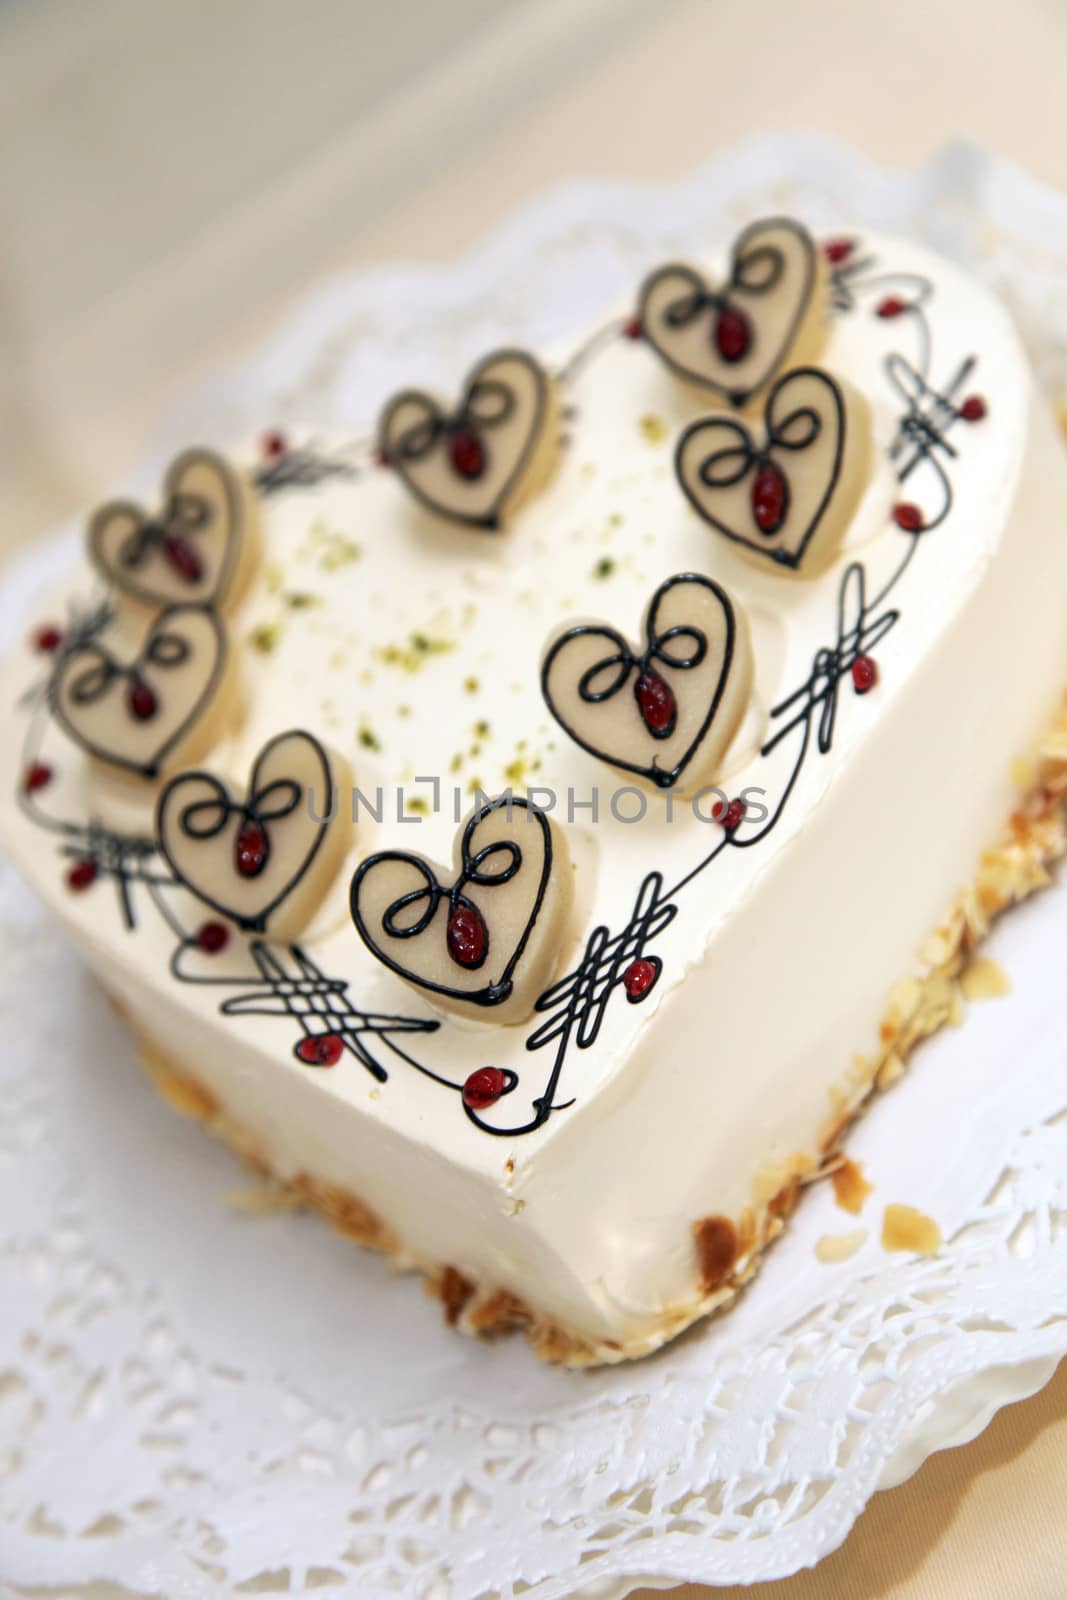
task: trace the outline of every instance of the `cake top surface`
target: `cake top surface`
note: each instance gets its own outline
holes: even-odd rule
[[[148,884],[153,820],[142,795],[100,784],[91,766],[15,700],[43,676],[39,654],[12,663],[5,692],[9,738],[26,739],[26,761],[54,767],[54,781],[4,804],[4,832],[66,917],[78,920],[114,961],[217,1019],[227,974],[248,1002],[219,1025],[287,1072],[329,1064],[315,1079],[322,1093],[355,1102],[384,1126],[506,1180],[511,1160],[586,1114],[738,907],[800,838],[806,819],[849,761],[877,758],[879,727],[925,662],[994,549],[1016,491],[1030,405],[1027,367],[1007,316],[982,286],[914,244],[865,235],[832,260],[832,321],[819,363],[867,400],[874,455],[838,552],[818,575],[799,579],[751,561],[687,502],[675,463],[676,441],[715,405],[685,385],[628,324],[632,306],[551,354],[563,444],[554,473],[497,533],[444,521],[364,448],[318,443],[298,473],[283,446],[259,473],[262,556],[228,622],[241,674],[242,719],[217,739],[206,765],[241,786],[263,745],[287,729],[303,729],[349,764],[338,802],[356,818],[350,850],[298,942],[276,946],[244,934],[217,952],[196,941],[205,913],[185,890]],[[372,853],[413,851],[447,864],[459,825],[487,798],[510,791],[544,809],[566,838],[575,907],[553,976],[532,1018],[504,1027],[442,1012],[359,942],[348,908],[351,872]],[[701,795],[632,781],[569,735],[546,703],[542,671],[546,639],[586,622],[640,642],[649,599],[673,576],[719,584],[744,612],[751,640],[753,693],[714,778]],[[121,892],[73,898],[56,857],[65,818],[82,827],[94,818],[99,863]],[[301,1057],[306,1015],[320,1007],[344,1045],[335,1063]],[[793,937],[813,908],[781,903],[774,920]],[[773,979],[766,955],[753,954],[753,1005]],[[472,1074],[488,1071],[481,1097],[461,1093]],[[93,586],[82,572],[69,588],[83,606]],[[763,399],[743,412],[750,430],[765,420]],[[130,846],[115,870],[115,838]]]

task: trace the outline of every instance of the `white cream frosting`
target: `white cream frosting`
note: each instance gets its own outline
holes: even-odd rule
[[[919,544],[886,602],[900,617],[873,649],[880,680],[862,699],[842,677],[831,750],[810,749],[778,823],[753,849],[728,847],[676,897],[677,915],[648,945],[663,973],[640,1006],[613,992],[595,1045],[566,1050],[549,1119],[521,1137],[492,1137],[465,1116],[459,1094],[415,1070],[380,1037],[362,1036],[389,1076],[381,1083],[349,1052],[330,1070],[311,1070],[293,1057],[300,1027],[284,1016],[218,1014],[227,989],[177,982],[169,970],[176,934],[136,887],[137,929],[127,932],[111,884],[71,895],[55,839],[13,803],[14,771],[0,806],[4,839],[143,1032],[209,1087],[283,1177],[303,1172],[354,1192],[381,1214],[413,1259],[451,1263],[473,1281],[507,1289],[593,1342],[650,1343],[698,1293],[691,1225],[706,1214],[741,1215],[760,1169],[816,1149],[855,1052],[872,1048],[890,984],[904,973],[1014,803],[1011,765],[1050,720],[1067,673],[1067,543],[1060,536],[1067,466],[1005,311],[967,275],[908,243],[865,238],[880,270],[929,278],[930,382],[942,387],[970,355],[978,359],[966,387],[986,397],[988,416],[950,429],[952,510]],[[541,700],[538,666],[546,636],[570,618],[603,616],[632,638],[651,590],[672,572],[707,572],[744,606],[751,625],[758,706],[734,740],[727,794],[759,786],[773,809],[794,767],[800,728],[768,758],[751,752],[776,727],[769,710],[808,680],[816,650],[834,644],[842,569],[862,559],[873,596],[897,569],[909,541],[888,516],[894,498],[937,504],[926,468],[899,488],[885,462],[903,407],[883,368],[889,350],[917,359],[913,318],[879,319],[874,291],[836,320],[820,362],[867,395],[880,463],[833,566],[809,582],[755,569],[689,509],[673,477],[673,440],[702,408],[640,342],[609,342],[563,393],[575,412],[557,474],[499,536],[434,522],[385,469],[271,496],[261,505],[265,558],[231,624],[243,675],[245,719],[204,761],[241,783],[259,746],[280,730],[301,725],[346,756],[364,795],[383,787],[382,821],[361,808],[355,845],[302,942],[362,1011],[431,1021],[439,1013],[369,955],[349,921],[348,886],[357,861],[374,850],[401,847],[445,862],[477,782],[487,794],[529,783],[554,790],[575,870],[575,928],[558,970],[574,967],[594,926],[622,931],[649,869],[678,883],[723,836],[682,801],[649,794],[640,824],[618,822],[608,800],[622,780],[562,735]],[[518,1087],[481,1116],[502,1128],[527,1122],[550,1077],[555,1046],[527,1050],[532,1023],[503,1029],[449,1018],[437,1032],[393,1035],[394,1043],[453,1084],[487,1064],[518,1074]],[[102,808],[85,761],[53,728],[40,753],[58,772],[39,802],[51,814],[82,818]],[[19,750],[28,719],[13,703],[42,664],[23,653],[5,674],[4,746]],[[225,954],[194,958],[209,976],[238,971],[244,942],[236,934]],[[176,890],[168,900],[186,928],[203,920],[192,897]],[[410,802],[434,798],[422,775],[440,778],[441,810],[424,816]],[[566,804],[600,790],[600,819]],[[87,571],[69,589],[87,593]]]

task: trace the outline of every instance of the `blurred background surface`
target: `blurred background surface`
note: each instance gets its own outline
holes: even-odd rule
[[[671,180],[751,132],[801,126],[841,137],[885,164],[914,165],[949,137],[970,136],[1067,189],[1067,0],[695,0],[143,0],[0,0],[0,554],[40,533],[48,523],[117,488],[172,395],[190,380],[239,353],[319,277],[342,268],[397,258],[442,259],[463,252],[535,192],[574,177]],[[1066,1591],[1063,1498],[1067,1485],[1067,1383],[1063,1375],[1042,1395],[1002,1416],[974,1446],[933,1459],[910,1484],[878,1499],[843,1550],[813,1574],[757,1592],[793,1600],[1061,1600]]]

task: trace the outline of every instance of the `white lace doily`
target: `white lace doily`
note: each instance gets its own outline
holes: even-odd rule
[[[474,1600],[618,1595],[639,1581],[747,1582],[789,1574],[838,1546],[876,1487],[907,1475],[930,1451],[973,1434],[1000,1404],[1036,1389],[1067,1346],[1067,1051],[1061,1027],[1067,891],[1056,888],[1010,917],[991,945],[1015,988],[921,1050],[906,1080],[875,1105],[850,1142],[878,1187],[862,1219],[872,1235],[857,1257],[831,1268],[815,1261],[814,1240],[853,1226],[823,1189],[812,1193],[739,1306],[644,1363],[583,1375],[540,1367],[520,1340],[480,1347],[447,1332],[418,1287],[311,1219],[280,1214],[250,1218],[224,1199],[247,1182],[228,1155],[160,1102],[135,1066],[127,1033],[12,868],[0,871],[0,1005],[6,1042],[0,1072],[0,1582],[70,1597],[96,1581],[168,1600],[339,1587],[363,1597]],[[726,241],[742,219],[773,207],[798,212],[821,231],[854,221],[912,232],[978,267],[1013,303],[1044,380],[1067,393],[1067,203],[969,147],[951,148],[918,175],[888,174],[821,140],[775,137],[754,142],[671,189],[575,185],[528,209],[456,268],[376,271],[326,284],[242,372],[219,374],[172,417],[145,472],[190,438],[246,439],[265,426],[361,432],[389,390],[408,378],[453,380],[474,356],[501,340],[542,344],[587,322],[666,254]],[[71,531],[6,576],[0,607],[3,640],[21,637],[41,587],[71,558]],[[883,1254],[876,1238],[887,1202],[913,1203],[939,1220],[948,1243],[933,1260]]]

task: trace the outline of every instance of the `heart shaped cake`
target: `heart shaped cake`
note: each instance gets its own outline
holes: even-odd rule
[[[193,451],[169,475],[160,512],[114,501],[90,521],[86,561],[3,673],[4,840],[130,1019],[146,1066],[214,1131],[357,1238],[426,1273],[450,1321],[473,1333],[521,1325],[541,1355],[577,1366],[643,1355],[738,1294],[807,1185],[838,1169],[847,1125],[872,1092],[899,1077],[914,1043],[962,1009],[961,971],[995,914],[1040,885],[1066,844],[1064,732],[1042,748],[1067,684],[1067,461],[1008,316],[981,284],[913,243],[864,234],[819,242],[798,222],[775,217],[649,273],[626,303],[549,352],[465,350],[445,402],[415,388],[364,397],[381,422],[373,444],[278,437],[258,461]]]

